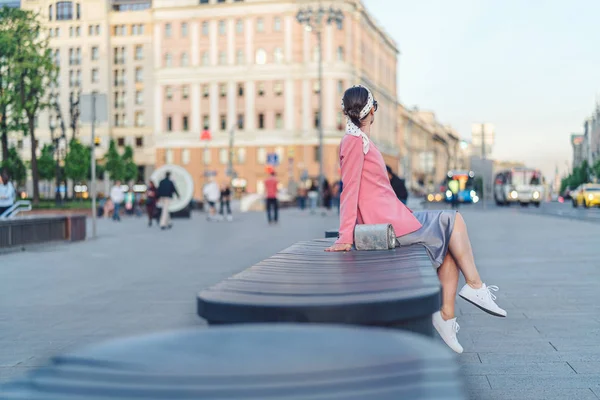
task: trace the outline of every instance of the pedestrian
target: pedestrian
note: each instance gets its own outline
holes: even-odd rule
[[[270,176],[264,183],[266,190],[266,206],[267,216],[269,224],[278,223],[278,212],[279,206],[277,197],[278,185],[279,183],[277,179],[274,171],[270,172]]]
[[[393,171],[389,165],[386,165],[388,176],[391,186],[395,193],[397,197],[403,204],[407,205],[408,192],[405,183],[404,179],[399,178]]]
[[[432,316],[434,327],[448,346],[458,353],[462,353],[463,349],[456,336],[459,327],[456,321],[454,305],[459,279],[459,272],[463,273],[466,283],[459,293],[461,297],[494,316],[507,316],[506,312],[495,303],[496,296],[491,292],[499,289],[494,286],[487,286],[482,282],[475,263],[465,221],[457,211],[437,210],[413,212],[400,202],[389,183],[383,156],[370,139],[371,125],[374,121],[377,104],[368,88],[359,85],[346,90],[342,102],[342,109],[347,118],[346,133],[341,140],[340,149],[341,174],[344,187],[341,198],[341,208],[339,238],[327,251],[350,251],[354,242],[354,230],[357,223],[364,224],[392,224],[400,246],[419,244],[424,246],[438,274],[442,288],[442,308]]]
[[[176,197],[180,197],[178,193],[175,185],[170,178],[171,174],[170,172],[166,172],[164,179],[160,181],[157,191],[158,202],[160,203],[161,208],[160,223],[159,223],[161,230],[170,229],[172,228],[170,217],[169,207],[174,194],[178,196]]]
[[[134,211],[135,205],[135,195],[133,191],[133,189],[129,189],[125,194],[125,198],[124,202],[125,206],[125,211],[127,215],[133,215],[135,210]]]
[[[292,200],[293,203],[298,203],[299,199],[299,188],[298,184],[293,177],[290,177],[288,184],[287,191]]]
[[[232,214],[230,205],[231,197],[231,190],[228,183],[224,183],[221,188],[220,197],[220,209],[219,213],[222,218],[228,221],[232,221]],[[227,214],[228,215],[224,215],[225,209]]]
[[[110,192],[110,197],[112,201],[113,205],[113,213],[112,220],[120,222],[120,207],[124,200],[124,192],[121,186],[120,180],[117,180],[112,188]]]
[[[332,199],[333,205],[337,210],[338,216],[340,212],[340,198],[342,190],[342,182],[341,180],[337,180],[332,186]]]
[[[146,204],[146,210],[148,217],[148,226],[150,227],[152,226],[152,222],[155,217],[156,208],[157,202],[157,189],[154,183],[151,180],[147,188],[145,206]]]
[[[214,177],[210,177],[209,182],[205,186],[203,190],[204,199],[208,206],[208,211],[207,220],[214,220],[216,217],[216,204],[219,200],[221,195],[221,191],[218,184],[216,182]]]
[[[324,207],[328,210],[332,209],[331,208],[332,202],[332,194],[330,185],[327,179],[323,178],[322,188],[323,194],[322,203]]]
[[[306,206],[307,198],[307,194],[308,192],[305,186],[305,182],[301,182],[301,183],[298,190],[298,206],[301,210],[305,210]]]
[[[12,183],[9,178],[7,171],[3,170],[0,174],[0,216],[13,206],[16,200],[16,192]]]
[[[316,209],[318,204],[318,188],[316,182],[313,180],[309,189],[308,192],[309,207],[311,214],[312,214],[316,213]]]

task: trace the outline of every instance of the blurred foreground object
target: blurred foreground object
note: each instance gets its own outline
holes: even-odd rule
[[[0,388],[3,399],[216,399],[285,399],[394,400],[465,399],[458,365],[453,355],[441,344],[415,334],[376,328],[363,328],[322,325],[264,324],[182,331],[122,339],[87,348],[54,358],[48,366],[34,371],[24,378]]]

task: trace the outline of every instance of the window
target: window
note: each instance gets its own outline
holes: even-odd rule
[[[138,127],[143,127],[144,125],[144,113],[141,111],[136,111],[135,116],[135,126]]]
[[[114,114],[114,125],[115,127],[119,127],[120,125],[120,115],[118,114]]]
[[[316,95],[317,94],[320,92],[320,82],[317,80],[316,79],[313,83],[313,91]]]
[[[95,46],[91,48],[91,58],[94,62],[95,61],[99,59],[99,48],[96,46]]]
[[[144,141],[142,136],[139,136],[135,138],[135,145],[138,149],[139,148],[143,147]]]
[[[125,146],[125,138],[121,137],[117,138],[117,144],[120,148],[121,147]]]
[[[181,154],[182,163],[187,166],[190,162],[190,153],[189,149],[182,149]]]
[[[274,92],[276,96],[281,96],[283,92],[283,86],[282,82],[278,81],[274,83]]]
[[[143,103],[143,91],[139,90],[138,89],[135,93],[135,104],[138,105],[142,105]]]
[[[189,95],[189,86],[185,86],[185,85],[181,87],[182,93],[182,99],[188,99]]]
[[[172,117],[170,116],[168,116],[166,120],[166,128],[168,132],[172,132],[172,127],[173,129],[172,122]]]
[[[265,125],[265,117],[263,113],[259,113],[261,114],[258,114],[258,128],[260,129],[264,129]]]
[[[236,33],[238,34],[242,34],[244,30],[244,24],[243,20],[239,19],[236,22]]]
[[[49,8],[49,20],[52,21],[53,19],[53,5],[50,5]]]
[[[315,162],[319,162],[320,158],[320,153],[318,145],[313,148],[314,154],[314,160]]]
[[[61,31],[59,27],[57,27],[55,31],[55,37],[59,37],[61,35]]]
[[[209,35],[209,25],[207,21],[204,21],[202,24],[202,35],[207,36]]]
[[[143,46],[141,45],[136,45],[135,50],[135,59],[139,61],[139,60],[143,60],[144,57],[143,52]]]
[[[74,36],[74,27],[71,26],[69,29],[69,36],[72,37]]]
[[[337,114],[336,121],[337,129],[339,130],[343,130],[343,117],[342,112],[338,112]]]
[[[205,51],[205,52],[202,53],[202,65],[207,66],[209,65],[209,53]]]
[[[166,149],[165,154],[165,160],[167,164],[172,164],[174,159],[173,154],[173,150],[171,149]]]
[[[54,61],[57,66],[61,65],[60,64],[60,50],[58,49],[56,49],[54,53]]]
[[[208,98],[209,96],[209,86],[207,85],[203,85],[202,87],[203,97]]]
[[[208,130],[209,128],[209,117],[208,115],[204,115],[203,118],[203,128],[204,130]]]
[[[266,63],[266,58],[267,58],[265,49],[259,48],[256,52],[256,58],[255,60],[256,64],[262,65]]]
[[[209,4],[209,0],[200,0],[200,4]]]
[[[223,132],[224,131],[227,129],[226,116],[227,115],[221,114],[220,117],[220,128]]]
[[[98,83],[99,79],[99,73],[98,69],[94,68],[91,72],[91,79],[92,83]]]
[[[170,86],[166,86],[165,89],[165,96],[167,100],[172,100],[173,96],[173,91],[171,87]]]
[[[236,54],[236,62],[239,66],[240,65],[244,64],[245,60],[244,59],[244,54],[243,50],[238,50]]]
[[[89,36],[93,36],[94,34],[94,25],[89,25],[88,30],[88,34]]]
[[[96,35],[100,35],[100,25],[96,25],[95,28],[95,33]]]
[[[267,153],[265,148],[263,147],[259,147],[257,150],[257,162],[260,164],[264,164],[266,163]]]
[[[283,127],[283,118],[281,113],[276,113],[275,118],[275,128],[278,129],[282,129]]]
[[[142,24],[137,24],[132,26],[132,34],[137,36],[139,35],[143,35],[144,33],[144,25]]]
[[[220,95],[221,97],[225,97],[227,94],[227,88],[225,84],[220,84],[219,87]]]
[[[185,51],[181,56],[181,66],[183,67],[187,67],[189,64],[189,58],[187,53]]]
[[[184,21],[181,25],[181,36],[183,37],[187,37],[188,35],[188,24],[185,22]]]
[[[278,32],[281,31],[281,21],[280,17],[275,17],[274,20],[274,31]]]
[[[76,17],[78,21],[81,17],[81,6],[78,2],[76,5]]]
[[[220,35],[225,35],[226,33],[226,24],[224,20],[220,20],[218,24],[218,30]]]
[[[265,95],[265,87],[263,82],[259,82],[261,83],[258,83],[258,96],[262,97],[263,96]]]
[[[172,55],[169,53],[168,52],[165,56],[165,66],[167,67],[171,67],[172,65]]]
[[[205,165],[209,165],[211,162],[211,151],[209,148],[205,148],[203,152],[203,161]]]
[[[344,50],[342,46],[338,46],[336,54],[337,54],[337,60],[340,61],[344,61]]]
[[[56,20],[60,21],[61,20],[72,20],[73,18],[73,3],[70,1],[62,1],[56,3]]]
[[[257,27],[256,25],[257,32],[261,32],[260,33],[264,32],[264,22],[263,18],[258,18],[257,21]]]
[[[319,128],[320,118],[319,113],[317,110],[314,114],[314,128]]]
[[[225,65],[227,62],[226,57],[226,53],[224,51],[220,51],[222,52],[219,52],[219,64],[221,65]]]
[[[141,67],[137,67],[135,70],[135,79],[136,83],[140,83],[143,82],[143,68]]]
[[[167,37],[171,37],[172,35],[172,25],[170,23],[166,23],[168,24],[165,24],[165,36]]]
[[[51,28],[49,31],[49,35],[50,37],[54,37],[54,29]]]
[[[219,160],[221,164],[227,164],[229,160],[229,153],[228,149],[224,148],[221,148],[219,152]]]
[[[182,119],[182,123],[183,131],[185,132],[189,131],[189,119],[187,115],[184,115]]]
[[[243,130],[244,128],[244,114],[238,114],[237,119],[237,127],[239,130]]]
[[[238,148],[237,151],[237,161],[240,165],[241,164],[245,163],[246,159],[246,149],[244,148]]]
[[[337,83],[337,88],[338,94],[343,94],[344,88],[344,84],[342,80],[338,80]]]
[[[280,64],[283,62],[284,54],[283,56],[283,51],[282,49],[278,47],[279,48],[275,48],[274,53],[274,62]]]
[[[244,85],[243,83],[239,83],[238,86],[238,95],[239,97],[243,97],[244,95]]]

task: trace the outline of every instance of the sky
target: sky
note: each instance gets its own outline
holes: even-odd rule
[[[570,133],[583,133],[584,119],[590,116],[595,107],[596,99],[600,100],[600,59],[599,38],[600,0],[435,0],[362,0],[381,26],[396,42],[400,51],[398,59],[398,97],[405,106],[434,111],[439,121],[453,126],[463,138],[471,139],[471,123],[489,122],[495,127],[495,142],[492,157],[499,160],[522,161],[531,167],[540,168],[548,178],[553,177],[556,166],[562,174],[572,159]]]

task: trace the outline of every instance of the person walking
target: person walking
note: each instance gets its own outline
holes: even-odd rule
[[[278,223],[278,216],[279,206],[277,197],[278,185],[279,183],[277,179],[274,171],[272,171],[269,177],[264,183],[266,190],[266,206],[267,216],[269,224]]]
[[[203,190],[204,198],[208,206],[208,211],[207,220],[215,220],[217,212],[216,209],[216,204],[219,200],[221,196],[221,191],[214,177],[210,177],[209,182],[205,186]]]
[[[221,188],[220,197],[220,208],[219,213],[222,218],[228,221],[232,221],[232,215],[230,203],[231,199],[231,190],[228,183],[224,183]],[[227,214],[228,215],[224,215],[225,209]]]
[[[313,180],[310,187],[308,191],[309,208],[311,214],[315,214],[317,208],[319,195],[318,194],[318,188],[316,182]]]
[[[3,171],[0,175],[0,216],[10,208],[13,206],[16,200],[16,192],[13,185],[10,181],[7,171]]]
[[[386,165],[389,180],[392,187],[398,199],[405,205],[407,204],[408,192],[404,180],[398,177],[393,171],[389,165]]]
[[[146,200],[145,202],[148,219],[148,226],[150,227],[152,226],[152,222],[155,217],[156,208],[157,202],[157,189],[154,182],[150,181],[146,193]]]
[[[160,222],[160,226],[161,230],[169,229],[172,228],[170,217],[169,207],[174,194],[179,197],[176,187],[174,183],[170,178],[171,174],[170,172],[166,172],[164,179],[160,181],[157,191],[157,195],[161,208]]]
[[[124,200],[124,192],[121,186],[120,180],[117,180],[114,185],[111,189],[110,193],[110,197],[113,204],[113,213],[112,220],[120,222],[121,221],[120,216],[120,207]]]
[[[340,165],[344,189],[342,193],[339,237],[335,243],[325,250],[330,252],[351,251],[354,241],[354,231],[356,224],[392,224],[400,247],[415,244],[424,246],[437,272],[442,288],[442,308],[432,316],[433,326],[447,345],[457,353],[462,353],[463,349],[456,336],[459,329],[455,314],[455,300],[459,279],[459,272],[463,272],[466,282],[458,295],[491,315],[504,317],[508,314],[495,303],[497,286],[487,286],[481,280],[475,261],[465,222],[458,211],[438,210],[411,212],[397,197],[389,182],[383,156],[370,138],[371,126],[374,122],[377,104],[367,87],[357,85],[345,91],[342,102],[342,109],[347,118],[346,134],[342,138],[340,146]]]
[[[333,205],[337,210],[338,216],[340,212],[340,198],[342,190],[342,180],[338,180],[333,184],[332,189],[332,199]]]

